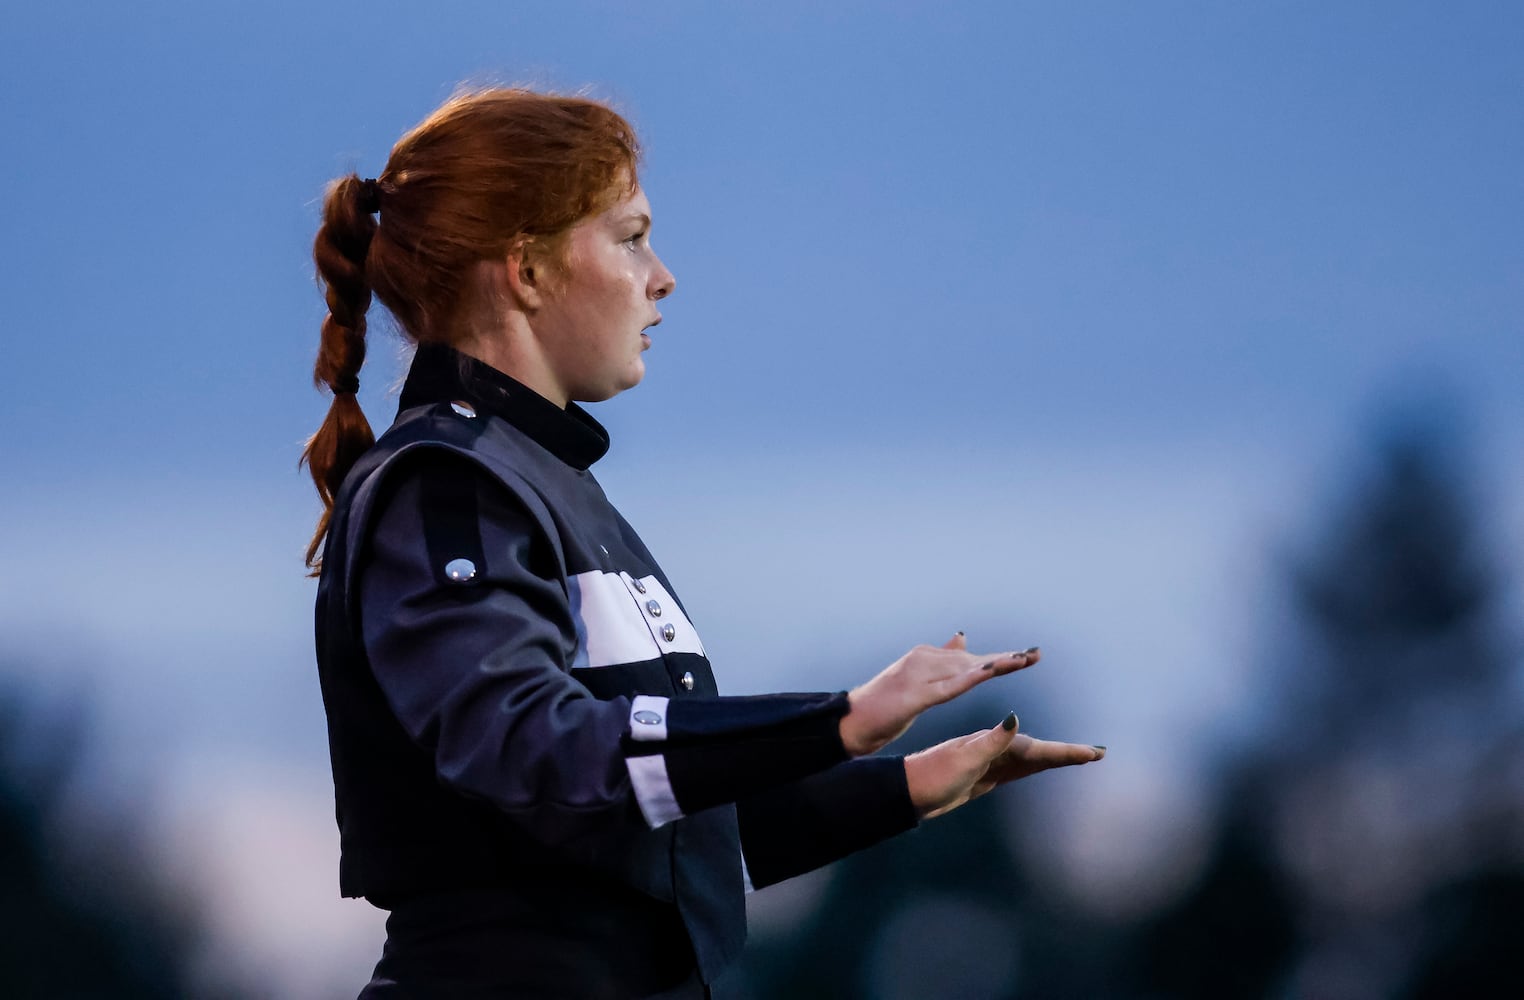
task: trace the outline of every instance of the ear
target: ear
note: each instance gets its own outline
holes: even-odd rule
[[[505,259],[506,272],[503,276],[508,291],[519,306],[527,313],[536,310],[543,304],[547,275],[544,257],[536,243],[522,239],[511,246]]]

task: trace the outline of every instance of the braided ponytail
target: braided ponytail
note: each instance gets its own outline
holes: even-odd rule
[[[352,174],[334,181],[325,197],[322,223],[315,240],[313,253],[329,312],[322,325],[320,347],[314,367],[314,385],[332,390],[334,399],[321,426],[305,445],[301,461],[307,465],[325,508],[305,554],[306,565],[315,573],[321,569],[320,551],[326,535],[336,493],[349,470],[374,441],[374,434],[357,400],[358,374],[365,358],[366,314],[373,296],[366,272],[366,258],[378,225],[371,214],[378,210],[379,185]]]

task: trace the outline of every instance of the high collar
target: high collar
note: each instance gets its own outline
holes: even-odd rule
[[[610,446],[607,431],[589,414],[574,402],[564,410],[518,381],[487,364],[441,343],[419,344],[400,396],[399,412],[420,406],[444,402],[465,401],[477,410],[503,418],[570,467],[584,471],[605,454]]]

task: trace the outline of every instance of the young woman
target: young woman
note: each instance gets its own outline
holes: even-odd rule
[[[637,180],[637,139],[626,120],[596,101],[493,88],[454,97],[398,142],[378,179],[342,178],[329,187],[314,253],[328,306],[314,378],[333,392],[333,406],[304,453],[326,510],[306,556],[318,572],[317,654],[328,721],[341,841],[340,890],[389,910],[387,946],[363,997],[702,997],[744,943],[744,893],[823,865],[1034,771],[1100,759],[1100,748],[1035,740],[1015,733],[1016,719],[904,758],[873,756],[927,708],[1038,660],[1038,650],[973,655],[959,634],[942,647],[919,646],[851,692],[725,698],[673,586],[588,470],[610,445],[605,431],[578,403],[602,401],[640,382],[649,335],[676,281],[650,246],[651,210]],[[356,401],[372,293],[417,345],[394,424],[376,442]]]

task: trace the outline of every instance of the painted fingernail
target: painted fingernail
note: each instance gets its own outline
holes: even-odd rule
[[[963,630],[959,630],[954,634],[961,637],[965,635],[965,633]]]
[[[1008,732],[1015,730],[1018,720],[1016,713],[1012,710],[1005,718],[1002,723],[1003,729]]]
[[[995,664],[994,660],[983,664],[980,670],[987,671],[991,671]]]
[[[1092,745],[1092,749],[1096,750],[1098,755],[1095,759],[1097,760],[1104,756],[1107,750],[1107,747],[1103,745]]]
[[[1041,647],[1035,646],[1023,650],[1021,655],[1031,655],[1039,652]]]

